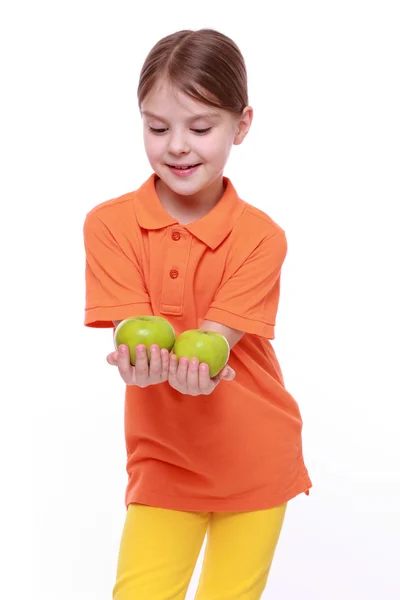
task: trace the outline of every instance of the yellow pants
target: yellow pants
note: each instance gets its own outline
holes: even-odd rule
[[[278,542],[287,504],[267,510],[248,512],[224,513],[183,512],[132,504],[128,509],[121,541],[116,580],[113,595],[114,600],[184,600],[206,533],[207,541],[203,565],[196,600],[259,600],[265,588],[273,557]]]

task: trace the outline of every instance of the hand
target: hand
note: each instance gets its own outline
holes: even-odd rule
[[[178,362],[177,356],[171,353],[170,357],[168,382],[171,386],[182,394],[186,394],[194,396],[201,395],[208,395],[212,393],[221,380],[232,381],[235,377],[235,372],[230,366],[225,366],[220,373],[213,378],[210,378],[208,365],[204,363],[199,364],[198,359],[194,358],[189,361],[187,358],[183,357]]]
[[[107,361],[110,365],[117,366],[120,374],[124,382],[128,385],[135,385],[142,388],[168,381],[169,362],[170,356],[167,349],[160,349],[156,344],[150,347],[151,354],[150,365],[148,363],[147,351],[145,345],[141,344],[136,347],[136,365],[132,366],[130,362],[130,354],[127,345],[120,345],[117,350],[107,355]]]

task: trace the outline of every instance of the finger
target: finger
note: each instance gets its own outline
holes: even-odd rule
[[[124,345],[120,345],[118,351],[117,365],[120,374],[125,383],[130,384],[132,383],[133,368],[130,362],[130,356],[129,349]]]
[[[161,381],[167,381],[168,379],[169,373],[170,359],[170,355],[167,349],[162,349],[161,352],[161,364],[162,362],[161,371]]]
[[[221,378],[228,381],[232,381],[236,376],[236,372],[229,366],[228,366],[224,368],[221,375]]]
[[[209,373],[209,368],[207,363],[201,363],[199,367],[199,387],[200,391],[204,394],[210,393],[213,388],[213,382],[210,378]]]
[[[227,381],[231,381],[235,378],[236,374],[234,370],[231,367],[227,366],[221,370],[216,376],[214,376],[211,380],[215,385],[219,384],[221,380]]]
[[[145,386],[148,384],[149,370],[148,360],[147,353],[147,349],[145,345],[141,344],[136,347],[135,375],[135,381],[136,385],[141,386]]]
[[[169,358],[169,368],[168,379],[171,385],[172,385],[176,388],[177,382],[176,376],[177,377],[178,362],[177,358],[175,354],[171,354]]]
[[[189,361],[186,357],[182,357],[179,361],[177,372],[176,376],[178,384],[181,386],[187,386],[187,381],[188,365]]]
[[[193,395],[199,394],[199,362],[197,358],[192,358],[189,362],[187,374],[187,382],[188,392]]]
[[[111,353],[108,354],[106,358],[107,362],[111,365],[116,366],[118,361],[118,350],[116,350]]]
[[[160,349],[158,345],[152,345],[150,348],[150,354],[151,354],[149,370],[149,378],[153,381],[159,381],[161,376],[161,372],[162,366]]]

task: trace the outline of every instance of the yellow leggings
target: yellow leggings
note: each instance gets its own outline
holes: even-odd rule
[[[132,503],[128,508],[121,541],[116,580],[113,595],[113,600],[184,600],[206,533],[207,542],[200,580],[195,600],[259,600],[265,588],[273,557],[278,541],[286,509],[286,504],[267,510],[229,513],[185,512],[151,507]]]

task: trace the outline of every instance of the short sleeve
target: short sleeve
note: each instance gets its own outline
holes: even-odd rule
[[[206,320],[214,321],[243,332],[255,334],[270,339],[274,339],[274,331],[279,300],[281,270],[287,251],[287,244],[285,232],[280,229],[267,239],[263,239],[248,257],[227,280],[222,282],[205,317]]]
[[[122,248],[105,223],[104,224],[94,211],[86,216],[83,229],[86,258],[85,269],[85,277],[86,291],[84,325],[91,327],[114,327],[113,320],[122,320],[131,316],[143,314],[149,315],[153,313],[149,296],[144,281],[138,260],[134,253]]]

